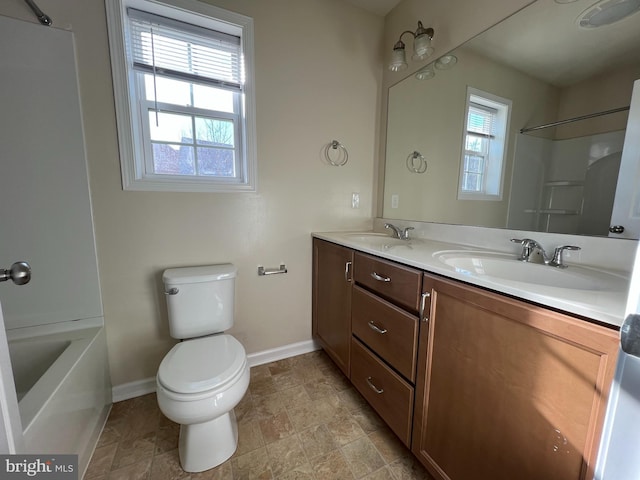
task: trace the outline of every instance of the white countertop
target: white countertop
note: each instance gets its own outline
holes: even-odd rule
[[[619,329],[623,321],[629,283],[629,274],[625,272],[569,265],[565,272],[578,271],[588,275],[591,270],[596,281],[604,274],[608,280],[596,288],[582,289],[552,287],[547,285],[523,281],[505,280],[499,278],[476,274],[463,269],[457,269],[441,261],[440,256],[444,251],[462,251],[505,254],[501,252],[494,252],[490,250],[420,238],[400,242],[390,237],[389,244],[367,241],[366,235],[374,232],[323,232],[311,234],[312,236],[377,256],[457,280],[482,287],[591,319]],[[528,268],[555,268],[549,266],[532,264],[526,264]],[[513,255],[513,261],[518,262]]]

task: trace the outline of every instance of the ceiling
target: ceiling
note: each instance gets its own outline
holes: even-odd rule
[[[616,23],[596,28],[583,28],[578,25],[578,19],[595,4],[622,2],[622,0],[575,0],[568,3],[560,3],[561,0],[539,0],[470,41],[466,46],[490,58],[513,67],[558,87],[568,86],[606,70],[627,64],[638,63],[640,50],[640,11]]]

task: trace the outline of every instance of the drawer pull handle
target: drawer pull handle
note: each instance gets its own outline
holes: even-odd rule
[[[374,392],[378,394],[382,394],[384,391],[384,390],[377,387],[372,383],[372,377],[368,377],[366,380],[369,386]]]
[[[372,271],[371,275],[375,280],[383,282],[391,282],[391,278],[384,276],[377,274],[379,273],[373,272]]]
[[[368,325],[371,329],[380,334],[384,334],[387,333],[387,329],[381,328],[376,325],[373,321],[369,321]]]

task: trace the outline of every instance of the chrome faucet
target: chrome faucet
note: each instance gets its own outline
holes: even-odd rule
[[[404,240],[409,240],[409,231],[414,229],[414,227],[407,227],[403,229],[399,228],[394,225],[389,223],[385,223],[384,228],[393,230],[392,237]]]
[[[577,250],[581,250],[581,247],[569,245],[561,246],[555,249],[553,258],[548,264],[555,267],[564,269],[568,267],[563,262],[563,252],[566,250],[571,250],[575,251]]]
[[[522,245],[522,250],[518,260],[525,262],[543,264],[559,268],[567,268],[567,265],[564,265],[563,260],[563,252],[566,250],[580,250],[580,247],[568,245],[562,246],[555,249],[553,258],[549,258],[544,249],[537,241],[530,239],[514,239],[510,242],[519,243]]]
[[[513,238],[510,242],[519,243],[522,245],[522,250],[518,260],[531,263],[548,264],[550,260],[543,248],[538,242],[532,239],[524,238],[526,239],[517,239]]]

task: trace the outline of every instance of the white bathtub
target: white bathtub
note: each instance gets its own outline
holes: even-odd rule
[[[79,455],[79,471],[82,475],[85,470],[109,411],[111,400],[111,392],[107,366],[105,333],[103,327],[95,327],[43,335],[14,338],[9,337],[9,347],[23,433],[25,453],[52,454],[74,453]]]
[[[28,339],[20,341],[14,341],[9,344],[9,350],[12,363],[12,368],[18,401],[21,401],[37,382],[55,362],[67,348],[71,345],[72,341],[67,339],[47,339],[47,336],[42,338]],[[78,344],[82,342],[83,346],[87,342],[86,338],[75,342]]]

